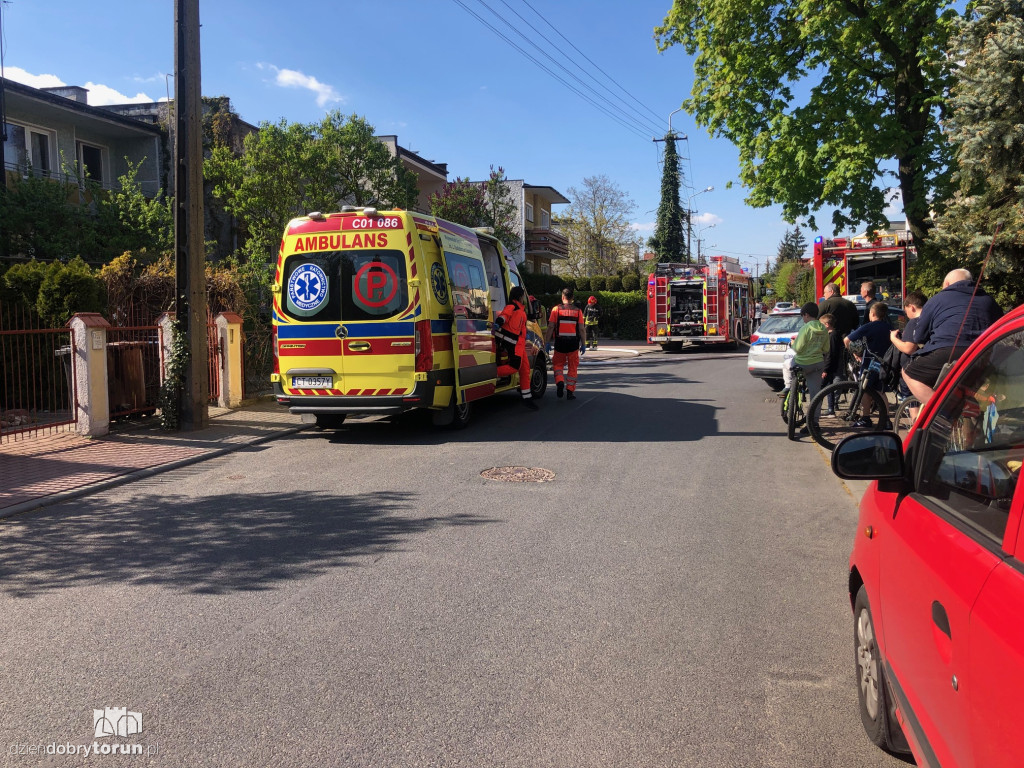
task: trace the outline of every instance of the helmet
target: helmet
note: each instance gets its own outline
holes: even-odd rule
[[[597,300],[595,296],[590,296],[588,300],[588,304],[596,304]]]

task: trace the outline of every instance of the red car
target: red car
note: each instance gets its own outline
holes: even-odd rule
[[[1024,492],[1017,484],[1024,455],[1024,305],[1003,317],[973,344],[944,379],[902,444],[894,432],[852,436],[835,447],[832,468],[842,478],[873,480],[861,502],[858,530],[850,560],[849,593],[853,610],[860,714],[871,741],[892,752],[911,751],[920,766],[1007,768],[1024,766]]]

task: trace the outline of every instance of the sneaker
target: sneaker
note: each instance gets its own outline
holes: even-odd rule
[[[833,409],[829,409],[824,411],[823,411],[821,415],[827,417],[834,417],[835,413]]]
[[[859,428],[868,428],[873,426],[872,422],[869,418],[863,417],[852,423],[851,426]]]
[[[562,398],[564,393],[564,381],[559,381],[556,385],[556,395],[558,398]]]
[[[532,398],[526,398],[521,401],[525,407],[532,411],[538,411],[539,408]]]
[[[777,396],[781,398],[785,398],[788,394],[790,390],[791,389],[787,387],[777,392]]]
[[[572,390],[569,390],[567,394],[566,399],[569,400],[575,400],[576,396]]]

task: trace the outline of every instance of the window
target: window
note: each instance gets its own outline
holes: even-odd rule
[[[548,229],[550,228],[550,216],[547,210],[541,209],[541,228]]]
[[[104,149],[78,141],[78,162],[81,169],[83,177],[87,177],[101,184],[105,181],[104,166]]]
[[[452,288],[454,310],[456,317],[475,319],[489,319],[489,288],[482,263],[477,259],[445,251],[445,256]]]
[[[534,208],[532,204],[526,203],[525,206],[525,218],[527,222],[534,223]]]
[[[48,175],[54,170],[52,164],[54,137],[52,133],[9,123],[5,123],[6,140],[4,144],[4,163],[5,167],[26,173],[30,167],[36,176]]]
[[[1019,331],[1001,338],[978,356],[961,376],[942,403],[938,412],[928,425],[923,437],[923,462],[918,490],[944,511],[962,521],[979,534],[997,543],[1002,542],[1024,454],[1024,332]]]
[[[4,167],[14,169],[24,169],[28,163],[28,157],[26,141],[26,128],[5,122],[4,127],[6,138],[4,145]]]
[[[282,288],[284,311],[295,320],[323,322],[378,320],[398,314],[409,303],[404,258],[402,252],[387,250],[356,250],[294,254],[285,260]]]
[[[49,175],[53,170],[51,163],[50,142],[50,138],[49,134],[35,131],[30,131],[31,162],[33,170],[37,175]]]

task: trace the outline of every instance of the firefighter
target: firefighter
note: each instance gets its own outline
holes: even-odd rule
[[[562,398],[564,390],[568,389],[567,400],[574,400],[580,352],[585,351],[585,344],[583,312],[573,302],[574,289],[567,287],[562,290],[561,305],[552,309],[548,322],[547,337],[547,351],[551,353],[552,341],[554,339],[554,352],[552,356],[552,363],[555,375],[557,397]],[[566,364],[568,364],[568,376],[563,375]]]
[[[587,305],[583,311],[586,333],[586,345],[587,349],[597,350],[598,325],[601,312],[596,296],[590,296]]]
[[[515,286],[509,292],[509,302],[500,312],[494,321],[493,332],[495,336],[497,357],[501,360],[503,352],[506,362],[497,366],[497,374],[499,378],[509,377],[518,372],[521,398],[524,405],[531,410],[538,411],[538,406],[533,400],[530,386],[531,374],[530,365],[526,349],[527,319],[523,302],[525,293],[523,287]]]

